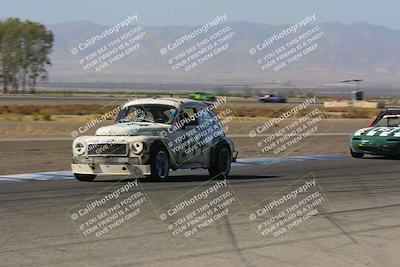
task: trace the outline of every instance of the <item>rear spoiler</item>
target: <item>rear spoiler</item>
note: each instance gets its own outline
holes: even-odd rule
[[[369,124],[369,127],[373,127],[377,122],[378,121],[385,115],[392,115],[390,114],[396,115],[400,114],[400,106],[390,105],[389,106],[385,106],[385,111],[381,111],[379,115],[375,118],[373,122]]]
[[[385,106],[385,111],[388,112],[399,112],[400,114],[400,106],[397,106],[392,105],[388,106]]]

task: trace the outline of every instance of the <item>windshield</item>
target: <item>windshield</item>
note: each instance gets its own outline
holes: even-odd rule
[[[379,127],[399,127],[400,125],[400,115],[395,115],[391,116],[385,116],[378,121],[374,126]]]
[[[140,122],[161,123],[172,124],[173,121],[176,114],[177,108],[173,106],[168,105],[148,104],[138,105],[130,106],[122,110],[119,114],[116,120],[116,123],[136,122]]]

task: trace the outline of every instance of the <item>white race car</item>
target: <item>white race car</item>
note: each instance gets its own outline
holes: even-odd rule
[[[230,170],[231,162],[236,160],[237,153],[234,149],[234,143],[225,135],[223,125],[208,105],[194,100],[174,98],[149,98],[133,100],[123,106],[116,120],[115,124],[97,129],[95,136],[80,136],[73,141],[73,159],[72,170],[76,178],[81,181],[91,181],[98,175],[128,175],[137,177],[148,176],[161,181],[167,179],[170,170],[189,168],[207,168],[212,176],[222,173],[227,176]]]

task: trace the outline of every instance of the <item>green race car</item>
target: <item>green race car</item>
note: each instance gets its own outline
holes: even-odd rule
[[[189,98],[194,100],[201,101],[215,101],[215,95],[211,94],[212,93],[202,92],[196,92],[189,94]]]
[[[361,158],[366,154],[379,155],[391,157],[400,157],[400,107],[387,107],[385,111],[381,112],[378,116],[368,128],[359,129],[351,136],[350,145],[350,151],[352,156],[356,158]]]

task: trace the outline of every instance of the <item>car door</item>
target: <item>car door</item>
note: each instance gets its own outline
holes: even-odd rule
[[[220,129],[219,121],[216,117],[211,111],[207,110],[205,105],[198,106],[199,114],[199,124],[198,128],[201,133],[199,140],[198,152],[197,153],[198,161],[202,162],[204,166],[208,166],[209,159],[209,155],[211,151],[211,149],[215,142],[216,135]]]
[[[181,148],[174,153],[176,162],[179,164],[199,163],[200,159],[196,156],[199,154],[199,149],[197,145],[198,141],[196,138],[198,137],[198,132],[197,128],[199,124],[199,120],[197,116],[198,107],[191,105],[182,105],[179,111],[177,119],[177,124],[179,127],[175,130],[174,134],[174,139],[179,141]]]

